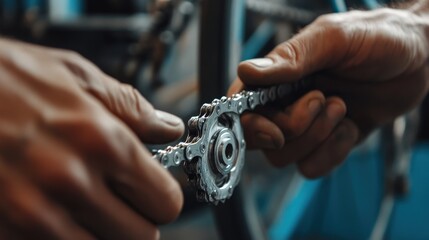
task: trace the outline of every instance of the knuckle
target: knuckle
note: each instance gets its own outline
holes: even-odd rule
[[[63,57],[68,61],[74,62],[78,62],[85,61],[85,58],[79,53],[75,51],[69,50],[61,50],[62,52]]]
[[[47,185],[50,190],[65,197],[75,197],[82,198],[90,193],[89,188],[90,183],[89,176],[86,169],[82,165],[80,160],[74,159],[65,160],[68,162],[66,166],[58,166],[54,169],[47,170],[43,173],[43,177]]]
[[[79,53],[71,50],[56,50],[61,51],[59,55],[63,62],[73,74],[75,74],[78,78],[83,87],[91,88],[89,90],[95,91],[100,89],[99,82],[100,84],[99,77],[100,79],[101,70],[88,60]]]
[[[77,124],[79,129],[81,129],[80,134],[85,135],[78,138],[81,139],[83,144],[96,152],[102,151],[106,149],[108,141],[111,139],[116,139],[120,132],[118,125],[109,119],[109,117],[104,114],[94,114],[83,117]]]
[[[353,16],[357,16],[357,17],[362,15],[363,14],[367,14],[367,12],[361,10],[353,9],[351,10],[350,10],[346,13],[349,15]]]
[[[337,13],[333,13],[329,14],[325,14],[320,16],[316,18],[315,23],[320,25],[323,26],[328,26],[335,25],[341,22],[342,19],[343,21],[342,15]]]
[[[124,126],[114,118],[107,114],[98,112],[100,113],[84,117],[77,127],[79,130],[78,136],[73,136],[77,139],[76,145],[82,149],[86,153],[95,157],[89,158],[84,160],[91,161],[96,165],[105,168],[109,168],[113,167],[122,169],[124,167],[128,167],[130,163],[132,163],[133,159],[137,160],[141,154],[139,149],[141,149],[137,137]]]
[[[74,133],[78,135],[77,137],[81,140],[83,145],[89,146],[92,147],[97,144],[103,139],[103,135],[106,129],[103,128],[103,122],[96,116],[88,115],[84,115],[86,116],[82,116],[75,120],[72,124],[75,125],[75,126],[68,130],[74,131],[70,134]],[[75,133],[74,129],[80,129],[80,131]]]
[[[139,95],[138,91],[131,85],[129,84],[124,83],[120,83],[121,89],[122,90],[124,94],[131,95],[135,95],[135,94]]]
[[[347,37],[347,33],[345,28],[344,27],[342,22],[338,22],[338,23],[327,25],[324,29],[329,36],[332,36],[333,39],[338,39],[338,42],[345,42],[345,40]]]
[[[274,51],[275,51],[277,55],[284,59],[292,60],[292,63],[294,63],[298,57],[298,53],[297,46],[298,42],[293,40],[291,40],[283,43],[277,46]]]
[[[116,127],[108,121],[102,117],[97,115],[98,116],[92,116],[84,120],[83,123],[84,126],[88,131],[92,137],[93,138],[89,138],[94,142],[98,142],[106,138],[106,134],[108,136],[114,133]]]
[[[143,98],[138,90],[132,86],[128,84],[121,84],[120,87],[122,94],[125,98],[123,99],[127,102],[125,102],[125,106],[127,106],[130,111],[127,112],[132,116],[128,116],[135,118],[133,119],[138,119],[142,117],[142,115],[146,115],[154,113],[153,112],[153,106],[147,101]]]
[[[413,13],[408,11],[398,11],[393,9],[387,8],[381,8],[376,10],[376,14],[382,18],[387,19],[395,18],[399,15],[397,14],[408,16],[406,17],[412,16]]]
[[[126,94],[131,97],[131,101],[132,100],[134,104],[138,104],[140,102],[138,101],[140,98],[140,94],[137,89],[128,84],[122,84],[123,88],[121,89],[124,89],[125,93]]]
[[[287,63],[289,67],[300,73],[303,72],[303,64],[299,64],[299,60],[305,55],[305,50],[306,52],[305,46],[299,41],[295,39],[291,39],[291,40],[285,42],[277,46],[274,50],[269,56],[273,58],[277,58],[281,61],[287,60]]]
[[[329,24],[331,21],[331,14],[325,14],[320,16],[315,19],[314,24],[319,25],[329,25]]]
[[[319,17],[316,21],[316,22],[318,26],[322,30],[328,34],[332,36],[332,39],[339,39],[337,38],[343,39],[346,34],[347,24],[347,20],[344,16],[343,14],[329,14]]]

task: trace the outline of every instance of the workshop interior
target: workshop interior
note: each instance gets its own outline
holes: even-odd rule
[[[230,84],[236,77],[238,62],[251,58],[262,57],[278,44],[285,41],[322,14],[347,11],[353,9],[375,9],[391,3],[387,0],[134,0],[0,0],[0,33],[5,36],[37,44],[76,51],[93,62],[106,73],[121,81],[132,85],[157,108],[180,116],[185,123],[194,116],[200,116],[210,111],[201,107],[217,98],[220,104]],[[379,129],[350,154],[344,164],[327,176],[313,180],[304,179],[293,166],[279,169],[270,166],[259,151],[241,151],[243,168],[239,175],[216,179],[219,184],[231,184],[233,189],[223,198],[219,198],[221,188],[206,195],[193,186],[191,176],[199,178],[192,164],[186,169],[171,167],[170,171],[181,183],[185,197],[185,206],[179,218],[174,222],[160,227],[162,239],[274,239],[429,239],[429,209],[426,204],[429,200],[429,175],[426,171],[429,167],[429,102],[427,98],[418,109]],[[168,146],[147,145],[155,152]],[[228,138],[232,133],[228,130],[219,134]],[[190,121],[190,132],[199,123]],[[187,143],[193,140],[180,139]]]

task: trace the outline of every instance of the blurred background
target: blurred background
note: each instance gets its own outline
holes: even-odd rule
[[[192,116],[198,114],[201,104],[224,95],[230,83],[236,76],[235,70],[239,61],[264,55],[276,45],[288,39],[297,31],[323,13],[340,12],[350,9],[374,9],[390,3],[391,1],[363,0],[124,0],[0,0],[0,35],[42,45],[74,50],[91,60],[105,72],[123,82],[134,85],[155,107],[180,116],[185,122]],[[389,239],[429,239],[429,208],[425,205],[429,200],[429,175],[425,173],[429,166],[429,111],[427,98],[420,108],[374,133],[370,138],[351,154],[348,161],[330,175],[320,179],[309,181],[300,176],[293,166],[282,169],[275,169],[267,164],[258,151],[247,151],[245,168],[240,185],[230,200],[217,206],[196,202],[194,192],[180,168],[171,171],[181,183],[185,194],[185,207],[177,222],[161,227],[162,239]],[[155,149],[165,146],[147,146]]]

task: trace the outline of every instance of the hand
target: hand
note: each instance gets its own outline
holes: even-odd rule
[[[176,117],[154,109],[135,89],[111,79],[86,60],[74,53],[0,39],[0,235],[0,239],[157,239],[159,235],[156,224],[165,223],[176,218],[182,208],[183,198],[179,185],[163,167],[152,159],[152,155],[144,148],[139,139],[152,143],[163,143],[180,137],[184,129],[183,123]]]
[[[416,14],[403,10],[382,9],[370,12],[354,11],[346,13],[325,15],[319,18],[290,40],[279,45],[264,59],[249,60],[241,63],[238,69],[239,78],[231,87],[230,92],[235,92],[247,85],[272,85],[297,81],[303,78],[310,78],[313,88],[319,90],[311,91],[289,107],[282,109],[265,108],[258,113],[248,113],[242,120],[249,146],[263,149],[269,159],[275,164],[281,166],[295,162],[305,176],[312,178],[326,174],[343,161],[354,146],[377,127],[416,107],[427,93],[429,84],[427,78],[428,69],[427,62],[429,48],[424,29],[423,20]]]

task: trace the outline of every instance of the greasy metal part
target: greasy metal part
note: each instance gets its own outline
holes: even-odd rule
[[[293,84],[285,84],[257,90],[253,91],[243,91],[230,97],[224,97],[214,100],[209,104],[203,104],[200,110],[200,114],[191,118],[188,122],[189,132],[186,141],[157,152],[154,156],[161,164],[167,168],[170,167],[183,166],[188,176],[190,182],[196,187],[198,200],[210,202],[216,204],[222,202],[231,197],[234,189],[239,182],[242,168],[244,164],[244,157],[246,146],[240,121],[240,115],[246,111],[253,110],[257,107],[283,98],[295,92],[304,87],[302,82],[298,82]]]

